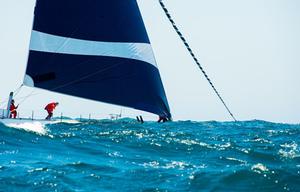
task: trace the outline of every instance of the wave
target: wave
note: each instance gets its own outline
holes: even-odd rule
[[[300,169],[299,157],[300,125],[275,124],[261,121],[233,122],[218,122],[214,121],[206,122],[183,121],[160,124],[153,122],[146,122],[142,124],[130,119],[116,121],[104,120],[83,121],[75,124],[67,123],[59,123],[44,126],[45,134],[26,129],[12,129],[0,123],[0,188],[16,191],[24,190],[33,191],[130,191],[197,191],[201,190],[208,191],[300,191],[299,183]]]

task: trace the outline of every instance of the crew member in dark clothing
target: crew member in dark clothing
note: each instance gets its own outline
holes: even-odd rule
[[[159,123],[162,122],[166,122],[170,120],[166,117],[164,116],[159,116],[159,118],[157,122]]]

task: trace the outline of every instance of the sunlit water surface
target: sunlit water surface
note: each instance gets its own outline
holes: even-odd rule
[[[300,125],[277,124],[261,121],[233,122],[196,122],[188,121],[159,124],[155,122],[148,122],[140,124],[130,118],[117,121],[96,121],[73,124],[62,123],[46,126],[44,132],[37,132],[6,127],[0,123],[0,191],[252,191],[300,191]]]

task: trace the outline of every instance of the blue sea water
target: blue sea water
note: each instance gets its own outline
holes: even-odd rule
[[[141,124],[129,119],[114,121],[95,121],[72,124],[61,123],[47,126],[45,134],[11,128],[0,125],[0,191],[252,191],[300,191],[300,125],[278,124],[262,121],[232,122],[196,122],[188,121],[159,124],[154,122],[148,122]]]

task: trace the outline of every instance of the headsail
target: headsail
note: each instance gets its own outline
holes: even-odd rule
[[[66,0],[37,0],[35,11],[34,23],[31,37],[29,58],[26,73],[24,80],[25,85],[37,87],[57,92],[89,99],[130,107],[141,110],[164,116],[171,117],[170,111],[168,103],[146,30],[137,4],[135,0],[86,0],[82,1]]]

